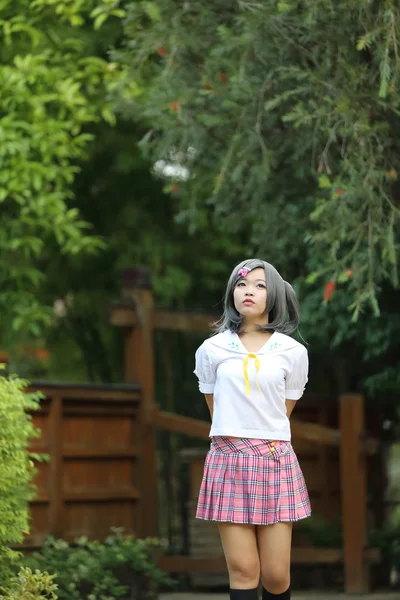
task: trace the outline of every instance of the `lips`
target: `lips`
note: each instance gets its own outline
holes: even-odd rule
[[[248,305],[253,305],[254,303],[255,302],[249,299],[248,299],[244,301],[243,300],[243,304]]]

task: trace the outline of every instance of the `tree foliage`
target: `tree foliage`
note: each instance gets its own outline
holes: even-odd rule
[[[397,91],[400,68],[400,9],[393,1],[353,0],[300,0],[254,2],[218,0],[209,4],[161,0],[130,3],[126,13],[126,48],[116,56],[131,69],[131,78],[141,86],[141,96],[132,102],[121,101],[120,108],[127,115],[138,110],[150,129],[141,144],[153,161],[163,159],[188,168],[189,177],[179,185],[179,217],[198,230],[208,226],[210,209],[217,227],[233,234],[247,229],[249,253],[262,253],[278,266],[299,275],[307,275],[311,284],[323,285],[329,279],[335,284],[346,282],[352,314],[356,317],[367,302],[377,315],[379,291],[384,281],[398,285],[398,265],[399,197],[397,179],[399,171],[399,97]],[[299,236],[293,246],[293,233]]]
[[[20,242],[24,211],[33,210],[29,202],[13,206],[14,224],[6,211],[5,232],[15,227],[13,242],[21,249],[3,253],[5,263],[21,274],[24,268],[39,278],[38,283],[12,276],[3,287],[3,323],[10,313],[28,317],[43,315],[42,306],[61,300],[64,310],[47,337],[52,353],[51,377],[73,379],[66,362],[73,354],[74,374],[97,381],[121,380],[121,341],[107,324],[105,307],[119,295],[119,272],[122,267],[142,264],[152,268],[156,305],[180,308],[200,308],[217,313],[230,266],[247,254],[261,254],[275,264],[299,292],[303,310],[302,333],[310,343],[317,372],[326,361],[332,370],[330,389],[365,390],[385,396],[397,387],[398,359],[396,301],[384,277],[390,279],[389,264],[395,268],[395,235],[396,211],[387,211],[396,203],[396,99],[392,89],[396,82],[395,46],[389,46],[390,76],[385,87],[380,88],[383,26],[374,3],[334,4],[318,2],[297,4],[217,2],[210,4],[147,2],[42,2],[7,4],[9,20],[33,18],[40,39],[35,45],[20,33],[3,50],[3,64],[9,69],[14,56],[48,56],[43,63],[42,89],[55,90],[65,74],[79,82],[85,120],[57,146],[49,129],[45,142],[52,143],[48,163],[60,179],[60,215],[76,210],[69,238],[55,232],[46,178],[35,192],[33,176],[25,182],[30,195],[43,203],[43,220],[32,221],[35,235]],[[74,122],[81,109],[66,109],[59,98],[49,103],[40,123],[61,128]],[[386,291],[380,300],[382,319],[372,319],[367,311],[351,326],[347,307],[377,293],[379,285]],[[361,183],[367,148],[380,149],[375,158],[381,166],[370,170]],[[112,127],[102,119],[117,102],[125,115]],[[121,44],[121,22],[125,14],[126,49],[109,61],[108,50]],[[170,374],[169,341],[163,339],[161,363]],[[380,213],[384,197],[374,192],[378,174],[390,201]],[[92,82],[81,69],[87,60],[100,68]],[[371,183],[371,202],[362,204],[356,191]],[[188,169],[173,170],[168,181],[156,160]],[[30,168],[48,164],[36,159],[29,136]],[[35,90],[39,76],[32,70],[33,82],[21,75],[21,81]],[[81,255],[101,245],[91,233],[100,237],[106,246],[96,253]],[[72,155],[80,134],[85,136],[79,153]],[[20,115],[29,129],[31,122],[21,104]],[[323,304],[323,285],[328,278],[330,286]],[[349,167],[354,169],[354,187],[349,186]],[[62,165],[55,151],[68,153]],[[354,227],[359,229],[360,243],[356,245]],[[375,36],[365,37],[365,31],[377,30]],[[389,215],[394,229],[385,228]],[[70,181],[61,180],[71,168]],[[39,246],[35,255],[28,244]],[[35,96],[27,94],[26,107]],[[81,352],[73,352],[71,339]],[[337,37],[339,24],[345,34]],[[348,357],[343,374],[343,355]]]
[[[107,19],[120,19],[125,13],[109,0],[101,2],[77,0],[0,0],[0,166],[0,302],[3,330],[11,321],[15,327],[25,327],[37,332],[40,324],[49,319],[49,313],[37,300],[37,287],[45,277],[41,262],[49,244],[55,241],[55,252],[70,255],[93,253],[101,246],[100,240],[93,236],[88,223],[83,220],[71,201],[71,187],[77,172],[77,162],[83,158],[91,137],[87,132],[87,126],[102,119],[114,122],[110,94],[122,76],[121,70],[97,49],[93,49],[93,30],[104,24]]]
[[[185,224],[176,223],[177,199],[163,191],[164,182],[151,174],[151,163],[142,157],[137,144],[144,132],[139,123],[119,121],[114,128],[100,122],[91,130],[95,138],[88,148],[88,160],[82,163],[72,189],[82,216],[105,243],[105,248],[95,255],[84,258],[57,254],[50,246],[45,266],[47,281],[39,290],[42,304],[51,304],[56,299],[59,314],[48,334],[48,343],[54,355],[50,367],[54,378],[69,378],[73,365],[74,377],[106,382],[122,380],[123,344],[117,331],[108,324],[107,309],[121,295],[121,269],[138,265],[148,267],[151,271],[156,306],[180,309],[201,309],[212,310],[212,306],[220,301],[226,276],[226,264],[240,260],[243,250],[240,239],[233,243],[229,236],[218,235],[212,230],[190,235]],[[73,352],[65,352],[67,339],[73,339],[80,351],[78,356]],[[69,359],[69,367],[64,363]]]

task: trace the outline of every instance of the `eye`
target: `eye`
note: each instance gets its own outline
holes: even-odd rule
[[[245,286],[245,282],[244,281],[240,281],[237,285],[237,287],[243,287]]]
[[[259,283],[257,287],[260,287],[264,289],[267,287],[263,284],[261,283]]]

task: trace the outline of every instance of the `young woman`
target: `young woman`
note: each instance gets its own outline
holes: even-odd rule
[[[299,308],[293,288],[284,280],[272,265],[262,260],[245,260],[234,268],[227,285],[223,317],[217,334],[205,341],[196,352],[196,369],[200,391],[204,393],[212,419],[210,449],[206,457],[197,510],[197,518],[216,521],[221,539],[229,573],[231,600],[256,600],[260,577],[263,584],[263,599],[290,600],[290,559],[292,522],[308,517],[312,512],[303,475],[290,442],[291,436],[289,419],[297,400],[302,396],[308,377],[308,357],[306,348],[290,336],[299,325]]]

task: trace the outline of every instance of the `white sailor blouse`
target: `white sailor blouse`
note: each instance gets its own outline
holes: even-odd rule
[[[290,423],[286,413],[285,399],[298,400],[302,397],[308,378],[308,353],[303,345],[287,335],[275,332],[257,353],[249,353],[236,333],[227,330],[204,341],[196,352],[194,372],[199,379],[199,389],[203,394],[214,394],[214,408],[210,436],[224,436],[291,441]]]

